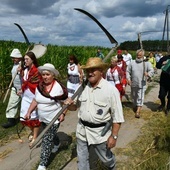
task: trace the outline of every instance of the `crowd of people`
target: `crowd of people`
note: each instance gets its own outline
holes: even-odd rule
[[[144,49],[136,50],[136,55],[134,59],[127,49],[121,50],[117,50],[116,56],[112,56],[109,64],[103,62],[104,56],[99,48],[96,55],[88,59],[85,65],[81,65],[75,55],[68,56],[67,75],[67,91],[63,90],[63,86],[58,80],[59,72],[53,64],[49,63],[39,66],[36,56],[33,52],[29,51],[23,57],[19,49],[14,49],[10,55],[14,64],[11,71],[13,80],[13,86],[11,90],[10,96],[6,112],[7,123],[3,124],[2,127],[9,128],[16,125],[16,116],[20,103],[20,121],[24,126],[28,126],[31,131],[29,147],[33,144],[39,134],[40,126],[44,128],[49,125],[53,118],[57,115],[64,105],[68,105],[67,109],[60,115],[56,121],[43,136],[41,147],[40,162],[37,170],[46,170],[51,153],[57,151],[60,145],[60,141],[57,132],[61,122],[65,120],[65,115],[68,110],[78,110],[78,120],[76,132],[77,144],[78,170],[90,170],[89,157],[89,146],[93,147],[100,160],[110,169],[114,170],[116,166],[116,159],[110,148],[115,147],[121,125],[125,121],[122,106],[122,98],[126,92],[126,86],[129,85],[131,90],[131,97],[135,114],[135,118],[141,118],[141,111],[144,101],[147,85],[147,81],[153,77],[157,73],[157,69],[164,67],[160,77],[160,90],[158,96],[161,102],[158,111],[165,111],[166,115],[170,114],[170,75],[165,67],[169,63],[170,56],[163,56],[150,52],[146,58]],[[85,77],[88,81],[84,88],[74,101],[72,97],[76,91],[82,84]],[[166,103],[166,95],[168,99]]]

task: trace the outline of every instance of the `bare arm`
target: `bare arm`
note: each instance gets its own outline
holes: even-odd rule
[[[36,109],[37,105],[37,103],[35,99],[33,99],[28,110],[26,115],[25,116],[26,119],[30,119],[30,118],[32,111]]]
[[[78,69],[80,76],[80,83],[82,83],[83,79],[83,71],[80,67],[80,64],[78,64]]]
[[[117,139],[114,138],[114,136],[118,136],[119,128],[120,130],[121,123],[113,123],[112,128],[112,132],[110,136],[107,141],[107,146],[108,148],[112,148],[116,146]]]

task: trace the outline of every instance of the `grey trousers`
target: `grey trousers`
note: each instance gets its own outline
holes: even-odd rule
[[[115,170],[115,163],[116,163],[114,154],[112,153],[110,149],[107,149],[106,144],[106,142],[104,142],[104,143],[92,145],[93,146],[96,153],[101,161],[111,170]],[[78,164],[78,170],[90,170],[89,157],[89,150],[88,143],[77,138],[77,148]]]
[[[147,87],[145,86],[142,87],[144,88],[132,87],[131,88],[131,95],[134,107],[135,106],[143,106],[145,93]]]

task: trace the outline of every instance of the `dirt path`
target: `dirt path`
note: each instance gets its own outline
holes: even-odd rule
[[[14,140],[10,143],[8,143],[0,148],[0,154],[2,153],[6,153],[6,157],[2,159],[0,159],[0,169],[3,170],[31,170],[34,165],[38,162],[39,158],[40,151],[40,147],[33,149],[31,153],[30,150],[28,146],[28,140],[29,139],[25,138],[23,143],[18,143],[18,139]],[[140,134],[140,130],[143,125],[144,125],[145,121],[142,117],[139,119],[135,119],[126,120],[126,122],[122,124],[122,126],[120,130],[116,148],[125,148],[128,144],[136,139]],[[66,119],[61,125],[59,130],[59,134],[62,134],[64,133],[69,135],[70,134],[76,130],[77,118],[77,112],[69,112],[66,117]],[[147,95],[145,99],[145,104],[144,102],[143,110],[154,110],[156,106],[155,105],[155,101],[158,100],[158,95],[159,85],[154,83],[155,85]],[[76,170],[77,168],[77,158],[75,158],[71,160],[71,162],[63,169],[66,170]],[[129,92],[130,90],[128,86],[126,92],[129,96]],[[117,159],[122,159],[122,157],[117,157]],[[64,140],[64,135],[63,135],[63,139],[60,140]],[[62,136],[58,135],[62,138]]]

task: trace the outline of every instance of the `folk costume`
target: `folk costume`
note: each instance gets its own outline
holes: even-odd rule
[[[41,76],[38,71],[37,66],[36,68],[34,64],[30,69],[29,71],[27,67],[24,70],[23,77],[22,92],[23,90],[21,105],[20,115],[21,119],[20,119],[23,124],[30,127],[35,126],[40,126],[40,123],[38,119],[38,115],[36,109],[31,115],[31,119],[26,121],[23,119],[27,113],[29,107],[32,101],[35,96],[35,90],[38,84],[41,79]]]
[[[68,95],[69,97],[73,97],[72,96],[75,92],[79,86],[80,84],[80,79],[79,66],[74,63],[72,64],[69,63],[67,68],[68,70],[68,79],[67,83]]]
[[[124,95],[125,91],[124,92],[123,85],[124,73],[120,67],[116,66],[113,68],[109,68],[107,71],[106,76],[106,80],[117,88],[120,94],[120,98],[122,99],[122,95]]]
[[[118,54],[117,57],[118,57],[117,66],[120,67],[123,72],[124,76],[123,74],[122,82],[121,82],[123,86],[123,91],[122,95],[125,95],[125,88],[127,84],[126,73],[127,65],[125,61],[123,60],[123,56]]]
[[[45,128],[53,119],[59,112],[62,108],[62,105],[61,100],[65,100],[68,96],[68,95],[67,91],[65,91],[62,85],[54,78],[50,84],[51,86],[49,90],[47,92],[46,85],[43,80],[40,82],[35,91],[35,96],[36,106],[38,111],[39,119],[42,124],[43,127]],[[43,136],[42,141],[41,150],[40,161],[38,169],[46,169],[51,153],[53,149],[53,145],[59,147],[60,142],[58,137],[57,135],[57,131],[59,127],[60,123],[58,119],[55,122]],[[52,64],[48,63],[47,63],[37,68],[42,75],[43,71],[48,71],[52,72],[56,77],[59,73]]]

